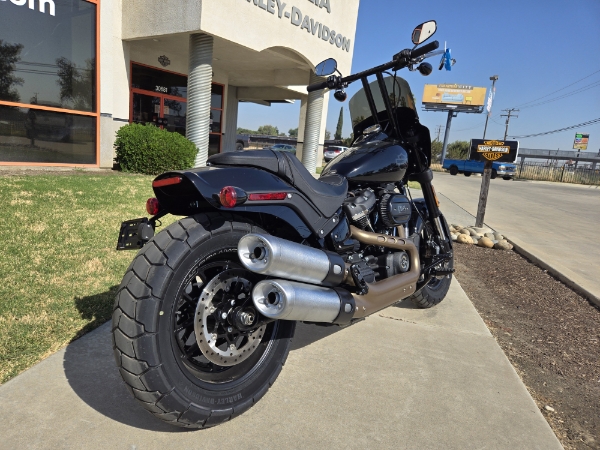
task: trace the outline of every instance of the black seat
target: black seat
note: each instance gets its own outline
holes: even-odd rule
[[[227,152],[214,155],[208,158],[209,165],[246,166],[260,168],[276,174],[291,184],[308,197],[324,216],[330,218],[339,208],[346,197],[348,186],[347,180],[343,177],[338,175],[330,175],[316,180],[295,156],[285,152],[279,152],[271,150],[255,150],[253,151]]]

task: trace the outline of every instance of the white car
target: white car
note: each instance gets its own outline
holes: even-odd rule
[[[327,163],[328,162],[339,155],[340,154],[344,152],[348,149],[348,147],[338,146],[330,146],[325,150],[324,155],[324,159]]]

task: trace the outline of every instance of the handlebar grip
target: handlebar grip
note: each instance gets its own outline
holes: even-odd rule
[[[327,82],[320,82],[322,83],[317,83],[307,86],[307,90],[309,93],[314,91],[321,90],[327,88]]]
[[[439,47],[439,43],[437,40],[428,44],[416,49],[415,50],[411,52],[411,59],[417,58],[425,54],[435,50]]]

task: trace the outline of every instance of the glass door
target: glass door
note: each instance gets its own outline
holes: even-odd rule
[[[162,107],[163,116],[162,123],[163,127],[169,131],[179,133],[185,136],[186,134],[186,114],[187,106],[186,102],[164,97],[163,100],[163,109]]]
[[[162,120],[159,122],[161,118],[161,100],[160,96],[154,96],[133,92],[132,109],[132,122],[141,124],[152,123],[158,126],[162,125]]]

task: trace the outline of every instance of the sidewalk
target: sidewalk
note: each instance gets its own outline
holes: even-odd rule
[[[1,447],[26,449],[91,448],[153,449],[162,448],[275,449],[306,448],[515,449],[562,449],[560,444],[509,362],[455,279],[447,298],[434,309],[417,310],[406,300],[344,330],[299,324],[292,350],[281,375],[263,399],[247,413],[221,426],[201,431],[186,431],[171,427],[153,418],[132,399],[121,380],[113,360],[109,324],[104,325],[0,387],[3,418],[0,424]]]

